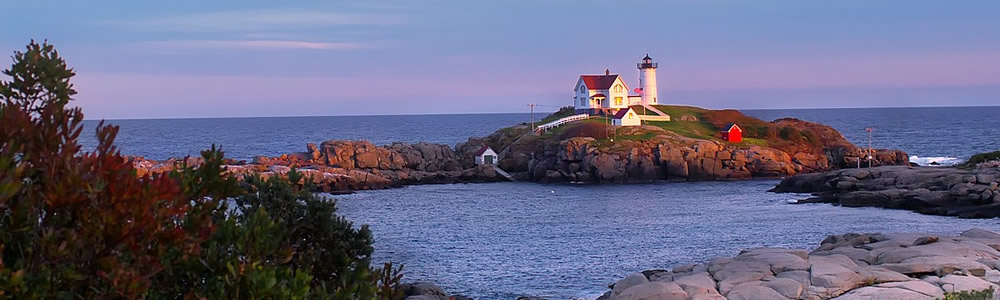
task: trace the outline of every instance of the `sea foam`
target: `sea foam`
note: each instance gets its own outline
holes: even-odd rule
[[[938,156],[922,157],[914,155],[909,157],[910,162],[918,164],[922,166],[931,166],[934,161],[939,165],[944,166],[948,166],[958,164],[965,161],[956,157]]]

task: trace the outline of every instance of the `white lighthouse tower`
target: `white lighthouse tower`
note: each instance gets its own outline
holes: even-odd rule
[[[641,104],[646,105],[654,105],[658,104],[657,93],[656,71],[658,64],[652,61],[652,60],[647,53],[646,55],[637,66],[639,70],[639,85],[641,89]]]

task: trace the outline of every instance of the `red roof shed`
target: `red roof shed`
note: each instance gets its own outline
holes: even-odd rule
[[[743,130],[739,126],[735,124],[730,124],[723,129],[720,133],[722,139],[733,143],[737,143],[742,142],[742,134]]]

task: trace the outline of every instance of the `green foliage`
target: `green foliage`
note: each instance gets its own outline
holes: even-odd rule
[[[558,119],[570,116],[577,114],[576,113],[575,107],[571,106],[567,106],[559,108],[559,110],[547,116],[536,124],[543,124],[554,121]]]
[[[294,170],[286,177],[263,178],[251,176],[238,183],[234,177],[225,175],[223,153],[214,147],[202,153],[205,162],[197,166],[182,165],[170,172],[138,176],[132,162],[118,152],[113,143],[118,127],[101,124],[96,129],[98,144],[94,152],[81,152],[77,139],[82,129],[83,112],[78,108],[66,108],[75,93],[69,80],[74,75],[51,45],[32,42],[25,52],[15,52],[13,67],[2,72],[13,79],[0,83],[0,241],[0,298],[24,299],[115,298],[177,299],[182,298],[240,299],[400,299],[401,269],[386,263],[384,269],[370,268],[372,237],[366,226],[355,230],[352,223],[336,215],[335,202],[310,194],[310,181]]]
[[[71,296],[84,298],[139,297],[151,286],[150,277],[170,267],[160,257],[173,251],[187,256],[197,253],[198,245],[211,234],[211,223],[190,213],[208,201],[208,197],[235,190],[234,182],[205,178],[207,187],[197,190],[185,190],[177,179],[187,180],[186,174],[137,177],[131,163],[118,153],[112,143],[118,127],[101,125],[96,128],[98,144],[94,152],[82,153],[76,140],[82,129],[83,113],[77,108],[65,108],[74,92],[68,78],[74,75],[50,45],[31,42],[25,52],[15,52],[15,64],[3,73],[11,77],[11,81],[0,82],[0,116],[0,158],[2,190],[0,200],[0,247],[3,251],[0,278],[5,297],[24,299],[66,298]]]
[[[996,151],[992,152],[980,153],[971,156],[969,160],[962,164],[957,167],[968,169],[975,168],[979,164],[984,162],[996,160],[1000,160],[1000,151]]]
[[[8,105],[20,105],[22,110],[38,113],[43,107],[52,106],[64,107],[76,93],[69,79],[75,74],[58,55],[53,46],[47,43],[39,44],[32,40],[24,52],[16,51],[13,57],[15,62],[10,69],[4,70],[3,74],[12,77],[10,82],[0,82],[0,98],[9,101]]]
[[[944,300],[988,300],[993,299],[994,290],[991,286],[991,288],[979,291],[971,291],[949,292],[944,293]]]
[[[754,138],[750,138],[744,137],[742,143],[749,145],[766,146],[764,147],[768,146],[768,142],[766,140],[762,139]]]

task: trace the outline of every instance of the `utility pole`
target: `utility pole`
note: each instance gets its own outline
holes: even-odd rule
[[[531,127],[532,132],[534,132],[535,128],[533,113],[533,110],[536,105],[537,104],[531,103],[528,105],[530,111]]]
[[[872,133],[875,129],[872,127],[868,127],[864,129],[868,132],[868,152],[867,156],[869,168],[873,167],[872,166],[873,155],[872,140]]]

